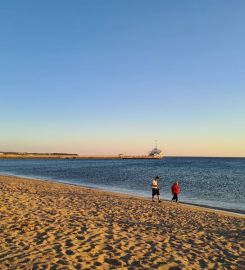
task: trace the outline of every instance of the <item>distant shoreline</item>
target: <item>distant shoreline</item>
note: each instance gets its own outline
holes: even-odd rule
[[[143,155],[128,155],[108,156],[81,156],[77,154],[53,153],[47,154],[49,153],[1,153],[0,151],[0,159],[161,159],[158,157]]]
[[[244,159],[245,157],[227,157],[229,156],[223,157],[218,157],[212,156],[214,157],[204,156],[165,156],[162,158],[144,155],[130,155],[114,156],[116,155],[108,156],[83,156],[76,154],[58,154],[60,153],[54,154],[30,153],[16,154],[8,153],[10,154],[1,153],[0,151],[0,159],[154,159],[175,158],[201,158],[206,159],[204,158],[213,159],[219,159],[223,158],[236,159]]]

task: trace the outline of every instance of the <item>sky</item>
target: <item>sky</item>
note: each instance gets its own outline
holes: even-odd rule
[[[147,154],[154,145],[154,141],[158,140],[158,147],[168,156],[245,156],[245,1],[211,0],[200,1],[192,0],[131,0],[105,1],[95,0],[10,0],[0,1],[0,151],[49,152],[64,152],[90,155]]]

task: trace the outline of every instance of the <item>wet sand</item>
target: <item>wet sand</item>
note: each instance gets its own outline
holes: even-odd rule
[[[149,200],[92,189],[64,184],[5,176],[0,176],[0,269],[134,269],[244,269],[245,261],[245,220],[244,216],[185,205],[168,202],[154,203]]]

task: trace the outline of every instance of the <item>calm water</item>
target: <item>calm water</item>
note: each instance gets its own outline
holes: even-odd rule
[[[180,201],[224,208],[230,210],[240,210],[245,211],[245,158],[169,158],[161,160],[42,160],[0,160],[0,174],[6,174],[59,181],[104,189],[123,193],[139,195],[151,197],[151,182],[154,176],[159,175],[161,195],[164,199],[171,199],[171,195],[170,188],[173,181],[178,180],[181,188]]]

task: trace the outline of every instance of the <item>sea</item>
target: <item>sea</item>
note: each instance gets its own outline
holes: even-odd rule
[[[179,202],[194,204],[214,208],[222,209],[245,214],[245,158],[218,158],[166,157],[163,159],[0,159],[0,175],[10,175],[73,184],[136,196],[142,196],[147,198],[151,198],[151,182],[155,176],[160,176],[160,188],[161,198],[167,200],[171,200],[171,186],[173,182],[178,181],[180,186]]]

